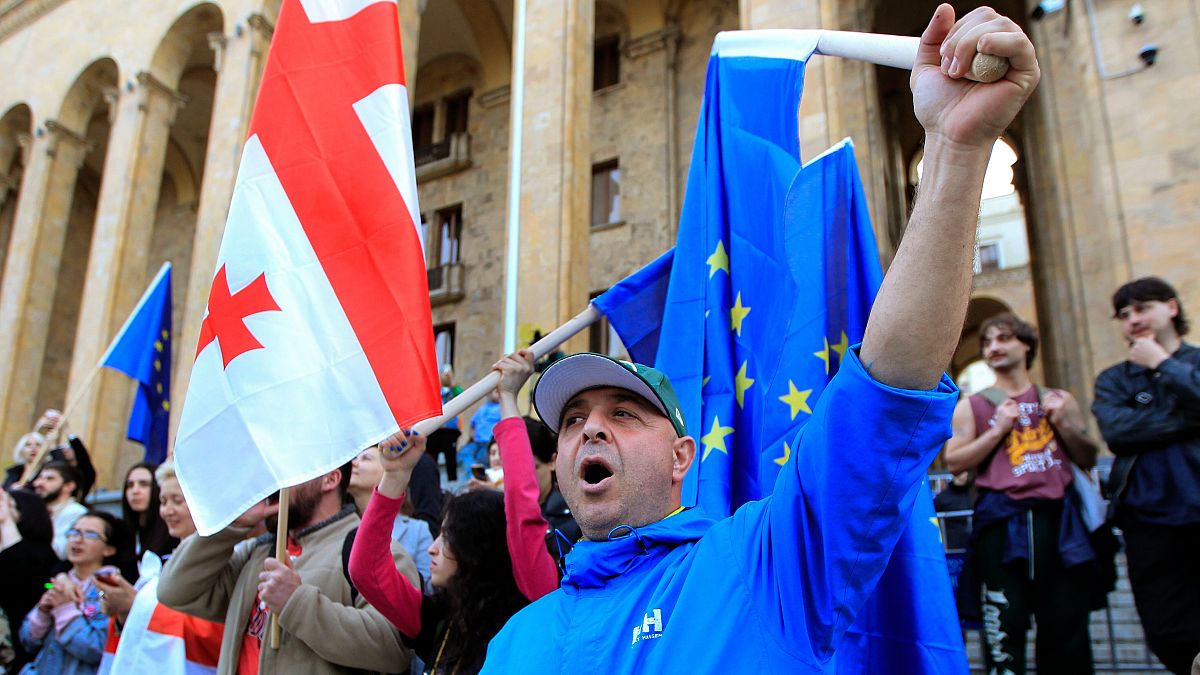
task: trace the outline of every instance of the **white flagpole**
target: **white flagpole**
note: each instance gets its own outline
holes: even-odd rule
[[[914,66],[920,39],[916,37],[828,30],[810,31],[788,31],[798,33],[818,33],[817,54],[870,62],[875,64],[911,70]],[[1006,74],[1009,66],[1007,59],[985,54],[977,54],[972,63],[971,69],[965,77],[974,81],[986,83],[998,80]]]
[[[526,0],[515,0],[512,83],[510,101],[510,163],[508,197],[506,274],[504,320],[504,342],[503,353],[508,354],[516,351],[517,307],[521,194],[523,123],[523,106],[525,75],[525,18]]]

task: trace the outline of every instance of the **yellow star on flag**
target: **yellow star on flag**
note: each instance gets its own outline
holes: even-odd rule
[[[845,354],[849,346],[848,335],[842,330],[840,339],[838,343],[834,345],[830,345],[830,349],[837,353],[839,358],[839,366],[844,360]]]
[[[710,453],[714,450],[718,450],[728,455],[728,450],[725,443],[725,437],[733,433],[734,427],[724,427],[720,425],[718,417],[714,417],[712,428],[709,433],[701,437],[701,442],[704,447],[704,451],[702,457],[702,461],[706,460]]]
[[[711,279],[718,270],[722,270],[729,274],[729,259],[723,243],[724,242],[719,240],[716,248],[706,261],[710,269],[709,279]]]
[[[707,385],[711,378],[711,376],[705,376],[702,382],[702,388]]]
[[[735,305],[730,310],[732,330],[736,332],[740,338],[742,329],[742,323],[751,310],[751,307],[743,307],[741,299],[741,293],[739,292],[736,298]]]
[[[808,404],[807,400],[812,391],[811,389],[802,391],[798,390],[792,381],[788,380],[789,394],[779,397],[779,400],[789,405],[791,414],[791,419],[794,420],[798,412],[802,411],[811,415],[812,412]]]
[[[747,376],[747,371],[748,361],[742,364],[740,369],[735,377],[735,382],[736,396],[739,407],[744,407],[744,396],[746,391],[752,386],[755,381]]]
[[[786,442],[784,442],[784,453],[782,457],[777,458],[773,460],[777,465],[784,466],[790,458],[790,448]]]
[[[939,525],[938,519],[936,516],[932,516],[928,518],[938,532],[939,540],[940,543],[942,540],[942,534],[941,529]]]
[[[829,353],[830,347],[827,338],[823,338],[824,347],[822,350],[812,353],[817,357],[824,361],[825,372],[828,376],[830,367],[830,357]]]

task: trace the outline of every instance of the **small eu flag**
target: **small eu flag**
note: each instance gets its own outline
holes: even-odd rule
[[[145,446],[145,462],[160,463],[166,459],[168,441],[172,322],[171,265],[165,262],[101,360],[100,365],[120,371],[138,382],[138,388],[127,431],[127,438]]]

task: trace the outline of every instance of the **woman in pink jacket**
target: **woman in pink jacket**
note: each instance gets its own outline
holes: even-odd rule
[[[430,547],[432,595],[425,596],[398,573],[389,550],[392,523],[402,504],[413,467],[425,450],[425,437],[408,431],[405,452],[397,457],[394,450],[380,449],[385,473],[367,507],[350,555],[349,573],[361,595],[391,621],[425,664],[425,672],[439,675],[476,673],[484,661],[488,642],[517,610],[558,587],[556,567],[544,543],[547,522],[542,518],[538,502],[539,490],[529,441],[517,404],[517,393],[533,371],[533,353],[523,350],[498,361],[493,367],[502,374],[498,388],[503,419],[495,428],[505,470],[505,493],[483,489],[456,496],[446,506],[441,534]]]

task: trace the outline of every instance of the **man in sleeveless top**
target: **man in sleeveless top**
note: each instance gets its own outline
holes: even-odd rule
[[[1150,277],[1126,283],[1113,296],[1114,314],[1129,345],[1128,359],[1103,371],[1096,381],[1093,408],[1103,437],[1116,457],[1109,482],[1113,495],[1109,513],[1124,532],[1130,581],[1149,647],[1171,672],[1187,673],[1200,648],[1200,408],[1200,349],[1182,340],[1189,327],[1181,302],[1174,289],[1161,279]]]
[[[980,330],[981,354],[996,376],[996,385],[960,401],[953,415],[953,435],[946,445],[947,465],[952,472],[976,470],[978,497],[975,507],[972,561],[980,586],[988,673],[1024,673],[1026,638],[1031,613],[1037,620],[1036,658],[1039,673],[1090,673],[1093,669],[1088,635],[1089,575],[1071,569],[1095,559],[1077,506],[1070,497],[1071,461],[1085,469],[1093,466],[1098,446],[1086,435],[1082,410],[1070,392],[1036,386],[1028,375],[1039,343],[1035,327],[1010,314],[1002,314],[985,321]]]

